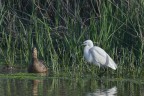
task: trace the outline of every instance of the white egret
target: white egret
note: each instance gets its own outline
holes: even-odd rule
[[[113,69],[114,70],[118,69],[117,68],[117,65],[116,64],[108,54],[101,48],[97,46],[94,46],[92,41],[91,40],[87,40],[83,42],[83,45],[85,45],[84,52],[84,58],[85,58],[87,62],[92,63],[99,66],[100,67],[109,67]]]

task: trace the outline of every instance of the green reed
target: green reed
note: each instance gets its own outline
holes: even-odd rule
[[[48,2],[30,1],[24,11],[20,6],[24,6],[26,2],[15,0],[17,1],[8,1],[8,3],[4,3],[4,5],[1,9],[0,14],[1,14],[0,21],[1,39],[0,46],[2,50],[1,54],[7,63],[8,64],[11,62],[13,66],[19,60],[21,65],[28,66],[31,62],[31,51],[32,47],[36,46],[38,50],[38,57],[44,60],[49,68],[53,70],[54,73],[58,74],[60,71],[67,70],[68,73],[74,72],[75,73],[91,72],[94,74],[99,72],[99,68],[92,65],[88,65],[85,61],[83,57],[83,49],[82,42],[87,39],[92,39],[95,45],[102,47],[115,61],[118,65],[118,69],[115,73],[120,76],[126,72],[132,73],[136,74],[141,72],[143,67],[143,52],[144,48],[143,43],[143,26],[144,22],[143,19],[144,9],[142,0],[136,1],[132,0],[126,3],[126,1],[124,0],[117,2],[117,3],[112,0],[102,1],[97,1],[93,0],[89,1],[80,1],[80,0],[68,2],[60,1],[51,2],[51,4]],[[108,70],[107,74],[113,74],[115,71]]]

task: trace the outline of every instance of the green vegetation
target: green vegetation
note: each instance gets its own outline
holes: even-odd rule
[[[118,65],[118,71],[114,72],[110,70],[106,72],[113,74],[115,73],[118,76],[122,76],[126,73],[137,76],[144,74],[142,71],[144,63],[143,64],[144,54],[143,56],[144,48],[143,42],[144,40],[144,4],[143,0],[105,0],[75,0],[71,1],[59,0],[43,0],[39,1],[35,0],[2,0],[0,8],[0,55],[0,59],[4,60],[5,64],[13,66],[20,66],[27,67],[31,60],[31,50],[34,45],[38,48],[39,55],[38,53],[39,58],[45,60],[46,63],[53,72],[57,74],[60,72],[65,71],[71,74],[76,73],[78,74],[81,73],[89,72],[89,68],[91,68],[91,73],[96,74],[100,69],[97,67],[87,65],[83,58],[83,46],[81,46],[82,42],[87,39],[91,39],[95,41],[95,45],[102,47],[115,60]]]

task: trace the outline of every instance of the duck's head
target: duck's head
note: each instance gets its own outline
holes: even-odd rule
[[[32,56],[33,58],[37,58],[37,51],[36,47],[33,47],[32,52]]]

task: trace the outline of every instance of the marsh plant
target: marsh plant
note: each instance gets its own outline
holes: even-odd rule
[[[6,64],[18,65],[22,65],[26,67],[30,63],[31,57],[31,50],[33,46],[38,47],[38,56],[45,61],[47,65],[51,69],[56,73],[60,73],[58,72],[66,69],[69,73],[71,69],[78,72],[88,71],[89,68],[94,73],[100,70],[99,68],[92,66],[87,65],[83,58],[83,46],[81,46],[82,42],[88,39],[95,41],[94,44],[99,46],[103,48],[114,59],[118,65],[118,68],[116,72],[118,75],[122,75],[124,71],[139,75],[143,68],[143,64],[144,54],[143,56],[144,47],[143,43],[144,39],[144,26],[143,28],[144,22],[144,4],[143,0],[87,0],[75,0],[71,1],[59,0],[45,0],[41,1],[33,0],[1,0],[0,13],[0,46],[2,50],[0,56],[4,59]],[[113,74],[112,70],[107,72],[109,72]]]

